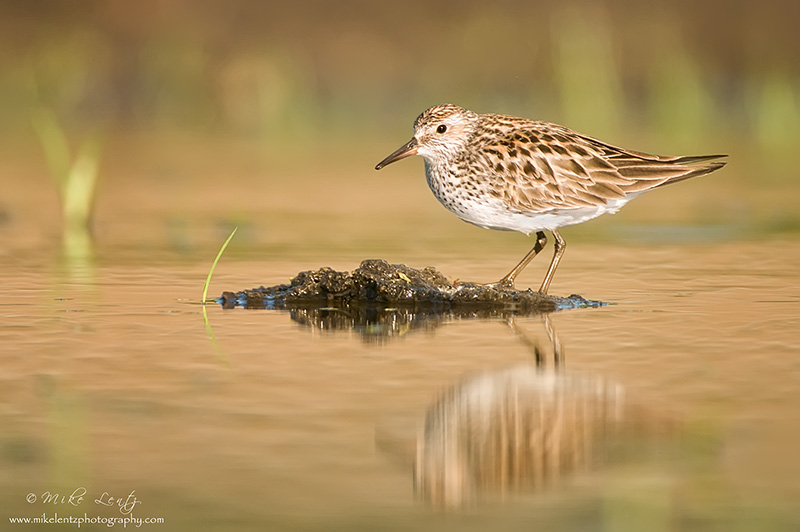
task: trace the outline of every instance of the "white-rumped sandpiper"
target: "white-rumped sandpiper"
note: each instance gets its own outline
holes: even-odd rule
[[[555,252],[539,291],[545,295],[565,248],[565,242],[558,231],[559,227],[580,223],[607,213],[614,213],[636,196],[663,185],[707,174],[724,166],[725,162],[707,162],[725,155],[665,157],[638,152],[613,146],[556,124],[497,114],[479,114],[451,104],[431,107],[418,116],[414,124],[414,138],[377,164],[376,170],[407,156],[418,154],[424,158],[427,182],[437,199],[449,210],[465,221],[485,228],[535,233],[537,239],[533,248],[496,286],[513,288],[515,278],[546,245],[545,229],[551,231],[555,239]]]

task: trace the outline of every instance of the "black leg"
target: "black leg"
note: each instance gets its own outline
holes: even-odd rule
[[[516,322],[514,315],[507,318],[507,324],[518,338],[530,351],[534,355],[535,363],[538,369],[544,369],[545,365],[545,360],[544,355],[548,349],[542,349],[538,341],[528,338],[524,331]],[[552,350],[554,362],[554,368],[557,372],[562,369],[565,361],[563,349],[559,338],[551,324],[548,314],[542,314],[541,317],[547,336],[549,346]]]
[[[514,287],[514,281],[516,277],[535,257],[544,247],[547,241],[546,235],[542,230],[536,233],[537,241],[533,247],[520,262],[517,266],[516,266],[504,277],[496,284],[501,286]]]
[[[552,232],[555,239],[554,247],[555,249],[553,257],[545,277],[539,290],[540,293],[545,294],[547,293],[548,289],[558,265],[564,253],[566,246],[566,242],[560,235],[557,230],[553,230]]]

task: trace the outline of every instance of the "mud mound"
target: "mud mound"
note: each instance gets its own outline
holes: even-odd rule
[[[544,295],[530,289],[522,291],[514,289],[474,284],[455,283],[430,266],[420,270],[403,265],[392,265],[382,259],[364,260],[359,267],[351,272],[340,272],[327,267],[298,273],[288,284],[257,288],[236,292],[226,291],[217,300],[225,309],[235,307],[284,309],[305,306],[385,306],[452,309],[457,308],[486,309],[504,309],[527,313],[545,313],[562,309],[603,305],[575,295],[566,298]]]

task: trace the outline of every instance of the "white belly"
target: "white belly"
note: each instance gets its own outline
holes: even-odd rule
[[[523,212],[510,208],[498,198],[483,195],[479,198],[461,197],[456,201],[452,198],[441,198],[434,189],[434,194],[445,207],[465,221],[484,228],[499,230],[517,231],[528,234],[543,230],[553,230],[557,228],[584,222],[604,214],[616,213],[621,207],[638,194],[632,194],[624,198],[612,200],[603,205],[568,209],[554,209],[542,212],[527,211]]]
[[[445,207],[466,222],[485,228],[499,230],[517,231],[528,234],[543,230],[553,230],[557,228],[584,222],[604,214],[615,212],[640,193],[632,193],[623,198],[608,200],[607,204],[574,208],[555,208],[543,211],[523,211],[509,207],[504,201],[481,190],[475,186],[470,187],[454,178],[448,179],[437,178],[436,174],[448,176],[453,175],[446,167],[434,171],[427,158],[425,162],[427,184],[435,196]]]

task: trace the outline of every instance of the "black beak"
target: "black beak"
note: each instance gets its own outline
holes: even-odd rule
[[[391,163],[409,156],[417,154],[418,146],[416,138],[413,138],[397,150],[392,153],[374,167],[377,171]]]

